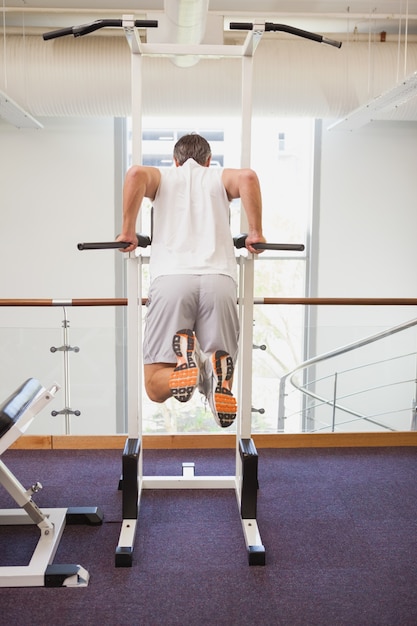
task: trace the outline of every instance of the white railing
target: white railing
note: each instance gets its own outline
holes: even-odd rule
[[[413,351],[342,369],[336,369],[329,374],[312,378],[310,373],[324,363],[336,358],[417,326],[417,318],[325,353],[316,356],[303,362],[281,378],[279,389],[278,431],[284,431],[286,422],[297,415],[303,423],[302,431],[317,432],[328,430],[332,432],[355,421],[392,431],[400,430],[391,424],[384,422],[383,417],[396,416],[405,412],[410,412],[410,430],[417,430],[416,394],[416,360],[417,352]],[[404,393],[400,394],[400,402],[404,402],[406,406],[400,404],[388,410],[369,412],[361,411],[349,404],[351,400],[360,398],[362,405],[373,404],[364,400],[365,396],[388,394],[395,388],[403,387]],[[369,371],[391,364],[390,378],[385,377],[382,384],[352,387],[352,378],[357,386],[365,379],[369,381],[371,377],[363,375],[365,368]],[[286,406],[289,393],[288,382],[302,397],[302,408],[289,414]],[[407,360],[413,364],[413,374],[399,380],[395,379],[395,374],[403,369],[400,365],[401,360],[404,364]],[[351,374],[351,381],[346,390],[340,391],[342,377],[346,379]],[[320,410],[324,407],[329,407],[330,413],[323,421],[320,417]],[[344,414],[343,421],[337,421],[337,414]],[[326,393],[318,392],[318,388],[326,388]],[[408,396],[409,402],[405,403]]]

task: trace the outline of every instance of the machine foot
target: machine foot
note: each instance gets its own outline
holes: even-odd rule
[[[248,558],[250,566],[264,566],[266,562],[266,554],[264,546],[249,546],[248,551]]]
[[[84,587],[88,585],[89,578],[89,574],[81,565],[71,564],[50,564],[46,569],[44,587]]]
[[[101,525],[103,522],[103,512],[97,507],[71,507],[67,509],[66,520],[66,524],[71,525],[81,524],[92,525]]]
[[[115,567],[132,567],[133,561],[133,547],[117,547],[115,554]]]

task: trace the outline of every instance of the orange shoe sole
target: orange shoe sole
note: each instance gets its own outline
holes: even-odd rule
[[[227,427],[231,425],[236,418],[237,410],[237,402],[233,395],[231,390],[234,367],[232,358],[227,352],[221,351],[217,351],[211,356],[213,370],[217,378],[217,382],[214,392],[214,404],[221,427]]]
[[[199,375],[199,369],[194,359],[195,341],[193,332],[189,330],[181,330],[174,335],[173,342],[173,349],[177,358],[177,365],[170,376],[169,385],[172,394],[179,402],[187,402],[192,396],[198,381]]]

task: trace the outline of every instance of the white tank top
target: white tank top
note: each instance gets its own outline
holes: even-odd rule
[[[225,274],[237,281],[237,271],[234,247],[229,222],[230,204],[222,180],[222,170],[200,166],[195,160],[189,159],[181,166],[161,170],[161,181],[153,203],[153,229],[150,262],[150,272],[152,281],[160,275],[187,274]]]

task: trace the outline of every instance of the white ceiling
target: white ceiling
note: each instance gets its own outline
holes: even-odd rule
[[[407,30],[408,34],[417,33],[417,0],[237,0],[209,0],[209,11],[224,16],[225,20],[238,21],[240,17],[249,22],[257,17],[278,23],[283,23],[321,33],[356,31],[365,33],[385,31],[392,34]],[[133,13],[142,16],[148,12],[163,11],[165,0],[4,0],[0,11],[3,15],[3,25],[13,26],[18,24],[24,19],[25,26],[62,25],[86,23],[90,18],[97,19],[128,13]]]
[[[209,11],[219,11],[223,13],[235,13],[250,12],[254,14],[265,13],[275,14],[282,13],[344,13],[349,9],[351,13],[357,13],[368,14],[372,12],[391,14],[407,11],[407,5],[410,13],[414,13],[417,4],[416,0],[355,0],[243,0],[209,0]],[[164,6],[164,0],[124,0],[120,2],[113,0],[68,0],[64,1],[56,0],[5,0],[2,4],[8,7],[20,7],[29,9],[36,8],[66,8],[70,9],[117,10],[127,9],[140,11],[153,10],[162,10]]]
[[[209,0],[209,13],[224,18],[225,40],[236,40],[247,33],[236,31],[227,32],[229,21],[270,22],[282,24],[328,36],[339,41],[351,41],[351,33],[359,36],[355,41],[366,40],[373,34],[373,41],[383,41],[379,36],[384,30],[387,34],[387,41],[396,42],[402,40],[415,46],[417,42],[417,0]],[[96,20],[111,18],[119,19],[126,14],[133,14],[136,19],[159,19],[161,24],[165,3],[176,0],[3,0],[0,4],[0,34],[39,34],[61,28],[86,24]],[[412,98],[407,105],[407,114],[402,113],[405,109],[402,103],[397,107],[398,119],[417,120],[417,68],[409,61],[408,73],[413,72],[411,85],[406,87],[412,90]],[[364,109],[369,108],[365,102]],[[379,119],[384,119],[381,113]]]

